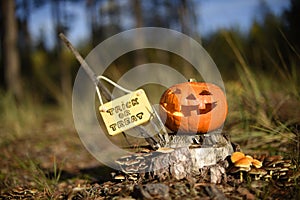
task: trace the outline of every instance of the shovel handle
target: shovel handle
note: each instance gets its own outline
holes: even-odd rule
[[[59,36],[65,44],[73,54],[77,60],[81,65],[91,80],[92,80],[96,87],[99,87],[103,95],[107,101],[109,101],[113,98],[111,93],[110,92],[97,78],[97,76],[94,71],[90,68],[88,64],[74,47],[71,43],[62,32],[61,34],[60,32]]]

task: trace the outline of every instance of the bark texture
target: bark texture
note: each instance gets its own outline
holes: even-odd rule
[[[17,20],[15,14],[15,0],[10,0],[8,1],[1,1],[2,14],[3,18],[3,49],[2,54],[3,52],[4,76],[6,84],[9,91],[20,101],[23,95],[21,79],[20,74],[20,65],[19,54],[17,45],[18,35]]]
[[[227,157],[233,153],[233,147],[230,141],[220,133],[213,133],[207,135],[200,144],[185,146],[183,145],[179,147],[172,148],[168,147],[147,153],[136,153],[122,157],[115,162],[120,166],[120,170],[128,174],[139,174],[143,176],[148,174],[150,177],[154,177],[163,180],[168,177],[172,177],[179,180],[192,176],[201,174],[204,170],[210,173],[211,182],[216,183],[220,182],[225,176],[225,166],[222,164]],[[171,140],[180,141],[177,137],[171,137]],[[185,136],[177,136],[180,137],[187,137]]]

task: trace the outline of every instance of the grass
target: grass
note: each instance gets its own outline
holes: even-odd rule
[[[14,97],[9,93],[0,92],[0,96],[1,100],[0,105],[0,111],[1,109],[0,117],[2,122],[1,125],[1,133],[4,138],[2,136],[2,140],[12,139],[21,136],[29,131],[33,131],[34,127],[38,127],[41,123],[42,109],[39,104],[35,104],[32,98],[24,98],[22,102],[17,103]]]
[[[224,32],[224,36],[227,42],[237,59],[236,67],[239,75],[240,81],[226,84],[228,99],[231,111],[227,120],[228,121],[236,125],[229,130],[232,140],[245,145],[243,146],[247,151],[260,152],[265,149],[271,154],[280,153],[281,147],[291,143],[298,147],[299,147],[299,133],[297,127],[290,121],[280,121],[277,116],[278,110],[284,104],[288,103],[290,99],[295,99],[295,101],[299,101],[299,77],[297,77],[296,69],[292,68],[292,72],[288,71],[286,67],[280,68],[277,64],[277,71],[281,78],[280,80],[275,80],[267,75],[260,72],[253,72],[242,55],[242,52],[237,48],[232,37],[228,34]],[[295,148],[297,152],[290,152],[290,156],[299,161],[299,148]],[[294,113],[285,113],[292,117]],[[276,100],[275,95],[279,95]]]
[[[28,157],[26,160],[21,160],[20,158],[16,158],[22,170],[31,175],[30,176],[31,184],[36,186],[35,187],[42,191],[44,191],[48,194],[52,194],[57,186],[59,182],[61,175],[62,171],[62,167],[58,166],[58,164],[55,157],[53,157],[53,168],[51,172],[41,168],[39,163],[31,158]]]

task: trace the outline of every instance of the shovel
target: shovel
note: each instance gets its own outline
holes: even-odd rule
[[[147,125],[142,124],[137,126],[133,127],[134,131],[137,131],[147,142],[151,147],[151,148],[155,150],[161,147],[164,147],[169,141],[169,139],[167,131],[158,114],[154,108],[152,104],[152,108],[151,115],[149,122],[147,122]],[[63,33],[60,33],[59,36],[69,49],[74,55],[83,68],[84,70],[92,81],[97,89],[99,88],[106,101],[110,101],[115,99],[115,98],[107,88],[103,85],[98,77],[95,73],[89,66],[79,53],[73,46]],[[123,135],[129,144],[131,143],[127,140],[126,134],[123,131],[122,133]],[[155,133],[157,134],[152,134]]]

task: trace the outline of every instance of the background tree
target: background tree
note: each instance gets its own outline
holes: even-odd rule
[[[293,44],[296,48],[297,52],[299,52],[300,50],[300,37],[299,39],[300,33],[300,28],[299,24],[300,16],[300,1],[296,0],[290,0],[290,7],[286,10],[284,14],[284,18],[286,23],[286,27],[291,44]]]
[[[21,77],[20,72],[20,59],[18,49],[18,33],[17,20],[15,12],[16,7],[15,0],[8,1],[1,1],[1,17],[3,28],[1,34],[2,55],[4,70],[5,82],[8,90],[15,96],[17,100],[21,101],[23,94]]]
[[[57,64],[59,69],[60,69],[60,83],[63,97],[68,98],[71,96],[71,79],[69,70],[69,66],[63,64],[62,55],[62,45],[58,36],[59,33],[63,33],[67,34],[67,33],[69,29],[69,25],[68,16],[66,12],[66,0],[51,0],[51,9],[52,13],[53,25],[55,32],[54,39],[55,37],[55,56],[58,60]]]
[[[108,37],[124,30],[146,26],[155,26],[173,29],[184,33],[199,41],[200,31],[197,22],[201,16],[194,8],[199,7],[199,1],[173,0],[155,0],[151,1],[143,0],[61,0],[14,0],[16,9],[13,15],[14,24],[6,21],[8,10],[3,8],[12,2],[1,1],[1,10],[0,17],[1,27],[0,31],[1,35],[1,83],[6,86],[1,89],[8,89],[17,95],[18,91],[25,91],[24,87],[41,96],[42,99],[60,101],[61,97],[70,95],[72,80],[79,66],[71,55],[69,58],[57,36],[59,32],[64,32],[67,36],[71,29],[80,29],[84,27],[75,27],[76,16],[74,7],[79,8],[86,6],[86,22],[91,35],[86,40],[80,42],[80,51],[84,54],[94,46]],[[274,15],[266,2],[262,0],[257,9],[258,12],[249,32],[243,32],[235,27],[222,30],[230,33],[245,58],[251,69],[263,71],[267,73],[274,71],[275,64],[280,68],[285,66],[289,68],[299,62],[299,37],[300,33],[298,24],[299,18],[299,4],[297,0],[292,0],[283,17]],[[218,31],[202,37],[203,45],[213,58],[220,70],[224,79],[233,79],[237,77],[235,67],[236,59],[223,37],[222,32]],[[35,20],[30,15],[39,9],[50,11],[53,32],[49,37],[47,28],[42,27],[41,34],[34,39],[31,34],[29,25]],[[154,56],[163,63],[167,62],[170,55],[166,53],[145,52],[144,58],[139,60],[135,58],[140,51],[136,51],[121,62],[128,67],[147,62],[148,57]],[[13,45],[7,46],[7,37],[6,32],[12,27],[17,27],[17,33],[10,31],[9,37],[16,40]],[[13,74],[9,70],[15,71],[14,84],[9,83],[9,74]],[[16,67],[7,68],[8,59],[13,61]],[[175,62],[185,69],[185,63]],[[13,49],[15,53],[7,53]],[[23,89],[17,89],[22,84]],[[54,45],[49,45],[50,40]],[[4,27],[10,24],[8,29]],[[18,83],[22,78],[23,82]],[[10,48],[7,52],[6,48]]]
[[[87,22],[89,26],[88,26],[90,30],[90,40],[89,42],[94,46],[98,45],[97,44],[97,32],[100,18],[99,17],[98,6],[99,0],[86,0],[86,6]]]

